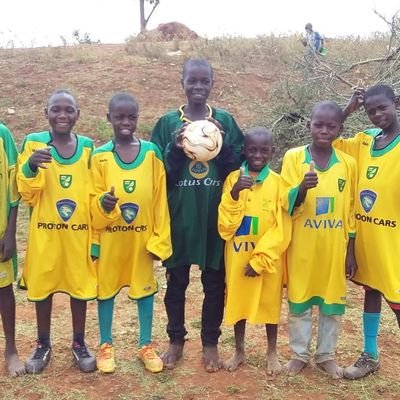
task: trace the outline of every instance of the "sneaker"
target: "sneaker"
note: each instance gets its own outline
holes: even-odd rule
[[[139,359],[143,362],[146,369],[154,373],[161,372],[163,368],[163,362],[159,356],[156,353],[151,344],[142,347],[139,351],[138,355]]]
[[[77,365],[82,372],[92,372],[96,370],[96,361],[95,357],[91,354],[87,348],[85,343],[81,344],[77,342],[73,342],[71,350],[75,361]]]
[[[113,373],[115,370],[116,366],[114,356],[114,348],[112,344],[110,343],[105,343],[100,346],[100,349],[97,356],[97,368],[100,372],[105,373]]]
[[[26,372],[29,374],[38,374],[42,372],[48,364],[51,358],[51,347],[43,344],[37,341],[37,346],[35,350],[25,364]]]
[[[379,359],[375,360],[367,353],[363,352],[357,361],[352,365],[344,369],[344,377],[348,379],[358,379],[366,376],[379,370],[380,366],[380,362]]]

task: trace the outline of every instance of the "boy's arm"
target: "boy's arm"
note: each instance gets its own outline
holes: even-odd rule
[[[4,235],[0,240],[0,248],[1,262],[5,262],[12,258],[16,253],[16,225],[18,209],[18,206],[13,206],[10,210],[8,217],[7,227],[5,231]]]
[[[172,248],[170,230],[170,218],[167,198],[166,179],[165,170],[161,158],[154,156],[154,174],[152,178],[153,182],[153,203],[148,205],[153,208],[153,232],[151,236],[148,240],[146,246],[147,251],[153,255],[153,258],[157,259],[164,260],[171,256],[172,252]]]
[[[91,163],[91,206],[92,226],[94,230],[102,230],[120,218],[121,212],[117,203],[112,210],[108,211],[104,204],[104,198],[112,192],[112,188],[106,188],[106,186],[103,175],[101,171],[101,165],[98,160],[99,158],[96,154],[92,156]]]
[[[288,211],[282,209],[281,205],[278,202],[275,214],[275,223],[271,228],[267,230],[257,243],[255,249],[254,249],[249,263],[252,269],[258,274],[265,272],[272,273],[276,273],[276,268],[275,266],[288,246],[291,238],[291,229],[292,231],[291,218],[287,212]]]
[[[210,119],[213,122],[223,130],[223,144],[220,152],[215,159],[218,166],[221,179],[224,181],[230,172],[240,167],[241,161],[240,159],[244,137],[241,130],[232,116],[229,115],[222,121]]]
[[[243,198],[239,197],[236,199],[233,198],[231,193],[233,187],[239,176],[237,172],[234,172],[229,175],[224,184],[222,198],[218,210],[218,231],[222,239],[229,240],[233,238],[243,219],[244,213],[244,208],[245,204]]]
[[[26,138],[23,143],[21,152],[18,158],[16,179],[18,190],[23,200],[33,208],[37,203],[45,186],[45,170],[40,168],[33,170],[32,169],[29,162],[30,156],[34,153],[31,144]],[[44,143],[39,146],[44,149],[47,145]]]

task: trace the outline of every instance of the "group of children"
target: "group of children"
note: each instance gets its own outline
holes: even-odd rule
[[[272,133],[264,127],[252,127],[243,134],[232,116],[225,111],[210,106],[207,101],[213,85],[213,69],[205,59],[191,59],[184,63],[181,83],[187,99],[187,104],[166,114],[155,124],[150,142],[135,137],[139,111],[138,103],[130,93],[118,93],[110,100],[107,118],[114,130],[114,139],[94,150],[92,140],[72,132],[79,115],[79,106],[70,91],[58,90],[50,96],[45,111],[51,130],[32,134],[25,138],[19,156],[9,130],[1,124],[0,183],[1,196],[0,225],[0,308],[6,340],[5,359],[10,375],[42,372],[51,359],[50,326],[53,294],[61,291],[69,295],[73,330],[71,350],[80,371],[111,373],[116,369],[112,332],[113,313],[115,297],[123,287],[129,287],[128,296],[137,303],[139,325],[138,356],[151,373],[174,368],[183,354],[185,339],[185,296],[192,264],[200,267],[204,298],[202,309],[201,334],[204,368],[210,373],[223,367],[232,372],[245,360],[244,342],[246,323],[265,324],[267,336],[267,373],[277,375],[281,370],[276,347],[283,289],[286,284],[289,307],[289,343],[293,356],[283,369],[290,376],[296,375],[309,363],[313,305],[319,308],[317,347],[314,356],[315,364],[334,378],[359,378],[380,368],[377,341],[382,295],[394,310],[400,326],[400,276],[396,267],[399,235],[396,186],[388,184],[398,176],[395,160],[399,150],[400,126],[396,115],[397,99],[389,86],[375,86],[366,91],[356,90],[344,111],[333,101],[319,102],[313,107],[308,125],[311,135],[311,144],[287,151],[280,176],[268,167],[274,152]],[[29,239],[21,281],[29,300],[35,302],[37,322],[37,346],[25,365],[19,359],[15,344],[15,303],[12,285],[16,275],[15,234],[19,194],[31,209]],[[346,278],[365,286],[364,323],[364,350],[355,364],[342,370],[333,359],[346,302]],[[223,145],[218,157],[207,162],[191,161],[182,150],[182,134],[187,123],[208,118],[222,130]],[[167,287],[165,297],[169,346],[160,358],[152,346],[153,298],[158,289],[153,270],[153,260],[162,260],[166,268]],[[345,117],[362,105],[376,128],[359,133],[352,139],[339,139]],[[86,303],[92,299],[98,300],[99,349],[96,360],[85,344]],[[234,325],[236,349],[232,357],[223,362],[217,349],[223,317],[227,325]]]

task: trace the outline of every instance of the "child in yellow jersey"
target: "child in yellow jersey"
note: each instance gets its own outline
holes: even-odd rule
[[[16,185],[16,165],[18,152],[11,133],[7,127],[0,123],[0,312],[3,324],[3,328],[5,339],[5,359],[8,372],[10,376],[19,376],[25,374],[25,368],[18,356],[15,340],[15,298],[12,285],[16,277],[17,268],[16,249],[16,224],[19,200],[19,196]]]
[[[225,324],[234,325],[236,348],[235,354],[223,364],[228,371],[234,371],[245,359],[244,341],[246,321],[257,324],[265,324],[268,342],[267,355],[267,374],[278,374],[281,369],[276,350],[278,325],[280,317],[283,281],[283,270],[281,256],[289,241],[291,221],[287,211],[282,212],[279,197],[279,176],[270,169],[268,164],[274,152],[272,133],[263,127],[255,127],[246,131],[243,150],[245,161],[240,169],[229,174],[224,185],[222,198],[218,211],[218,231],[225,241],[226,289]],[[245,292],[245,297],[239,294]]]
[[[364,348],[358,360],[344,370],[344,377],[351,379],[360,378],[378,370],[380,366],[377,338],[379,329],[382,295],[393,311],[400,327],[400,270],[398,266],[400,255],[400,210],[398,202],[400,195],[400,189],[398,183],[400,179],[400,170],[398,166],[400,154],[400,123],[396,112],[399,102],[391,87],[386,85],[374,85],[365,92],[357,88],[344,112],[348,114],[363,105],[370,120],[377,128],[365,130],[348,139],[337,139],[334,146],[353,156],[358,164],[358,193],[356,203],[357,238],[355,244],[355,249],[359,268],[353,280],[365,287],[363,322]]]
[[[287,375],[293,376],[299,373],[310,361],[310,345],[312,333],[312,308],[317,305],[319,312],[317,346],[314,358],[315,364],[335,379],[343,377],[343,371],[334,360],[334,352],[340,332],[341,316],[345,311],[346,291],[346,278],[352,278],[357,267],[354,254],[355,221],[354,216],[354,198],[356,187],[356,164],[353,158],[332,148],[332,143],[342,128],[343,112],[335,102],[323,101],[313,107],[309,124],[312,140],[311,144],[289,150],[284,157],[281,176],[283,185],[284,207],[292,214],[293,226],[291,243],[287,251],[289,322],[289,343],[293,354],[291,360],[282,368]]]
[[[163,362],[152,347],[152,330],[154,294],[159,290],[153,271],[153,260],[166,260],[172,253],[170,238],[170,223],[166,191],[166,176],[160,152],[155,144],[139,139],[134,134],[136,129],[139,109],[135,99],[130,93],[117,93],[111,99],[107,116],[114,130],[114,139],[94,151],[92,159],[94,194],[91,207],[94,232],[97,242],[92,249],[92,256],[97,258],[98,284],[98,307],[100,338],[100,349],[97,361],[98,370],[104,373],[114,372],[115,368],[112,328],[113,313],[115,297],[123,287],[129,287],[128,297],[137,301],[139,325],[139,349],[138,356],[150,372],[160,372],[163,368]]]
[[[90,258],[90,180],[89,165],[93,144],[92,140],[72,132],[80,112],[74,96],[66,90],[57,90],[49,97],[45,112],[51,130],[32,134],[25,138],[18,161],[17,184],[23,200],[31,207],[31,216],[27,250],[23,271],[23,284],[27,289],[28,300],[35,302],[37,322],[37,347],[26,363],[26,369],[28,373],[36,374],[42,372],[50,360],[51,353],[50,332],[53,293],[60,292],[69,294],[72,317],[73,333],[72,353],[75,361],[82,372],[93,372],[96,367],[95,357],[89,352],[84,341],[87,301],[97,297],[97,282],[95,268]]]

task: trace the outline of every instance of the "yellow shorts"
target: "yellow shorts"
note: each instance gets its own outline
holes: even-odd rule
[[[16,261],[16,257],[14,257],[14,258],[6,262],[2,263],[0,261],[0,288],[3,288],[8,286],[14,282],[16,278],[16,269],[17,264]]]

